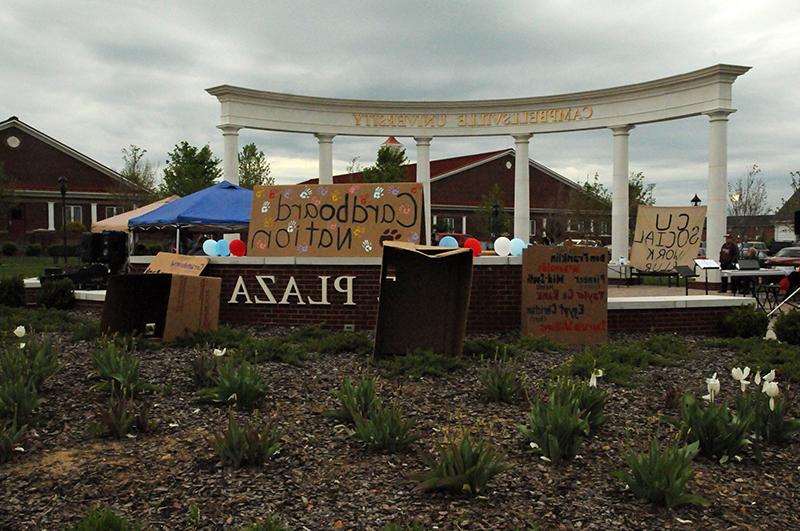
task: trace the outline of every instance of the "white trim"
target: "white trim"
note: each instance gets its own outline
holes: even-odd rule
[[[708,295],[693,295],[688,296],[651,296],[629,297],[608,297],[608,310],[661,309],[672,309],[695,308],[741,306],[755,305],[755,300],[751,297],[743,297]]]
[[[431,178],[431,182],[433,182],[444,179],[451,176],[477,167],[487,163],[491,162],[508,155],[512,155],[515,151],[510,148],[497,154],[454,169],[436,176],[435,178]],[[447,159],[441,159],[431,162],[438,162],[441,160],[449,160]],[[469,155],[464,156],[468,157]]]

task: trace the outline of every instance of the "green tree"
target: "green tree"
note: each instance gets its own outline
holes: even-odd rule
[[[148,151],[132,143],[128,148],[122,148],[123,169],[119,173],[128,181],[152,194],[156,192],[156,168],[147,160],[143,158]]]
[[[255,143],[244,145],[238,156],[239,172],[239,182],[240,186],[251,189],[258,185],[274,185],[274,177],[270,177],[270,166],[263,151],[257,149]]]
[[[645,183],[645,176],[643,172],[631,172],[628,183],[629,193],[629,229],[634,231],[639,205],[651,206],[655,205],[655,199],[653,193],[655,187],[655,183]]]
[[[498,184],[494,184],[489,193],[482,195],[479,205],[479,214],[483,225],[488,231],[493,239],[505,232],[509,232],[510,222],[508,213],[504,209],[503,192]]]
[[[168,154],[167,165],[164,170],[164,179],[160,189],[162,195],[166,196],[176,194],[183,196],[193,193],[214,184],[214,180],[222,176],[222,170],[219,166],[222,161],[214,156],[210,148],[207,144],[201,150],[185,141],[180,143],[175,145],[175,149]]]
[[[401,182],[405,180],[405,170],[402,166],[408,162],[408,160],[405,155],[405,149],[400,149],[382,144],[378,151],[375,165],[364,169],[363,174],[365,181],[373,183],[390,182]]]

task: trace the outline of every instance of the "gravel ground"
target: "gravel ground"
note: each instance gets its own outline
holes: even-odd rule
[[[277,415],[284,434],[281,453],[261,468],[221,469],[209,443],[210,431],[224,427],[227,410],[198,402],[187,368],[197,349],[172,347],[140,352],[142,371],[146,380],[166,387],[153,397],[152,415],[158,424],[154,432],[119,441],[94,437],[88,429],[103,401],[89,386],[91,344],[56,336],[61,354],[61,369],[45,385],[36,428],[24,443],[25,452],[0,467],[0,529],[59,529],[76,521],[93,505],[104,504],[157,529],[187,529],[190,505],[199,507],[203,529],[226,529],[274,513],[294,529],[379,529],[389,522],[417,522],[436,529],[513,529],[535,524],[544,529],[799,529],[800,521],[797,487],[800,474],[800,443],[770,449],[761,465],[747,452],[742,461],[723,465],[697,458],[691,490],[711,500],[710,507],[667,510],[632,497],[609,472],[623,467],[625,452],[645,449],[651,436],[670,437],[673,431],[659,418],[665,413],[664,394],[671,384],[703,394],[704,378],[717,370],[723,383],[722,400],[730,399],[736,388],[728,376],[733,355],[718,349],[701,349],[693,338],[685,338],[695,355],[680,368],[654,368],[642,371],[638,386],[629,388],[608,385],[607,426],[583,444],[578,459],[557,467],[534,456],[513,426],[526,420],[527,404],[488,404],[481,399],[477,366],[454,372],[446,377],[415,380],[379,374],[379,397],[396,401],[407,415],[415,418],[420,439],[406,454],[390,455],[370,453],[350,437],[348,429],[322,413],[337,406],[333,393],[345,376],[359,376],[366,362],[354,354],[314,356],[302,367],[270,362],[260,366],[270,386],[264,412]],[[424,469],[420,455],[435,451],[448,435],[466,429],[484,437],[504,453],[510,468],[492,481],[485,495],[474,498],[414,491],[414,474]],[[518,360],[532,394],[541,393],[547,374],[567,356],[529,351]]]

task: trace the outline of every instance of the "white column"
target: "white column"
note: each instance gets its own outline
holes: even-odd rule
[[[47,230],[55,230],[55,221],[54,202],[48,202],[48,225]]]
[[[417,166],[416,181],[423,184],[424,216],[424,226],[425,234],[424,240],[427,245],[431,245],[432,222],[431,209],[432,198],[431,197],[430,174],[430,149],[431,137],[414,137],[416,143],[417,157]]]
[[[616,263],[620,257],[629,258],[629,185],[628,181],[629,167],[629,131],[635,127],[631,125],[624,125],[611,128],[613,135],[613,163],[612,186],[612,225],[611,237],[612,252],[611,260]]]
[[[522,240],[527,243],[530,237],[530,181],[529,158],[529,143],[532,133],[513,135],[515,143],[515,177],[514,200],[514,237]]]
[[[90,211],[91,213],[91,224],[94,225],[97,221],[97,203],[91,203]]]
[[[706,221],[706,253],[709,258],[717,259],[721,247],[724,242],[724,235],[726,231],[727,183],[727,129],[728,115],[735,111],[731,109],[722,109],[708,113],[710,129],[709,148],[709,164],[707,214]],[[709,271],[709,280],[719,281],[719,271]]]
[[[231,126],[220,126],[223,136],[224,147],[223,158],[223,178],[233,184],[238,185],[239,181],[238,147],[239,127]]]
[[[461,232],[465,234],[466,232],[467,234],[466,221],[466,216],[462,216],[462,230]]]
[[[316,137],[319,143],[319,184],[333,184],[332,174],[333,170],[332,143],[335,135],[325,134],[315,134]]]

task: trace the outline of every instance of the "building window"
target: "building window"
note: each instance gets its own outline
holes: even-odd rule
[[[123,213],[124,212],[124,208],[120,206],[106,206],[105,209],[105,218],[107,218],[115,216]]]
[[[455,217],[439,217],[437,221],[438,225],[445,228],[444,232],[455,232]]]
[[[23,211],[21,207],[16,207],[11,209],[10,216],[11,220],[22,220],[23,218]]]
[[[604,235],[608,235],[608,225],[607,221],[601,221],[600,224],[600,234]]]
[[[567,226],[566,231],[568,232],[572,232],[573,230],[572,224],[572,220],[573,219],[569,218],[567,220]]]
[[[78,205],[66,205],[66,222],[77,222],[82,223],[82,207]]]

